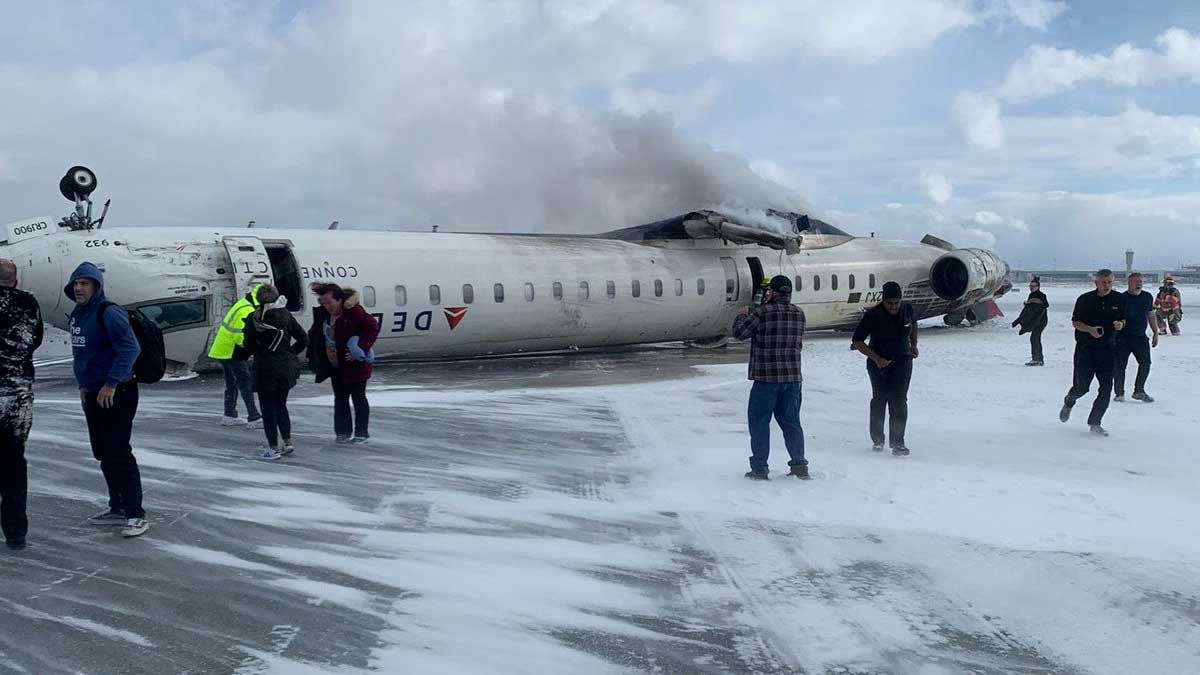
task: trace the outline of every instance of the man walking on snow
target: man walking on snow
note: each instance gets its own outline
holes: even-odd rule
[[[133,423],[140,393],[132,369],[141,350],[124,308],[105,299],[102,273],[93,263],[85,262],[77,266],[63,292],[76,303],[69,320],[75,376],[79,388],[93,455],[100,463],[109,494],[109,511],[91,517],[90,522],[99,525],[123,525],[121,535],[134,538],[144,533],[148,526],[142,504],[142,488],[139,469],[130,444]]]
[[[263,286],[256,286],[227,311],[219,327],[208,356],[221,364],[225,380],[223,426],[235,426],[241,423],[237,411],[237,401],[240,393],[247,411],[246,428],[251,429],[263,428],[262,417],[255,403],[248,363],[250,353],[245,344],[245,323],[259,306],[258,292]]]
[[[750,339],[749,379],[753,381],[748,407],[748,420],[751,444],[750,470],[745,477],[758,480],[768,480],[768,461],[770,441],[770,421],[773,415],[782,430],[789,459],[790,475],[809,480],[808,463],[804,453],[804,437],[799,415],[802,398],[801,356],[803,336],[806,322],[803,310],[791,303],[792,284],[788,277],[780,275],[771,279],[766,302],[754,308],[743,307],[734,323],[734,336],[739,339]]]
[[[1150,403],[1155,400],[1145,392],[1145,385],[1150,371],[1151,359],[1151,349],[1158,346],[1159,339],[1158,332],[1152,325],[1155,315],[1152,295],[1142,290],[1143,281],[1141,273],[1133,272],[1128,276],[1128,289],[1125,293],[1126,306],[1125,325],[1116,337],[1116,349],[1114,377],[1114,400],[1119,402],[1124,400],[1125,373],[1130,355],[1134,356],[1138,365],[1132,396],[1136,400]],[[1147,328],[1151,328],[1151,338],[1146,337]]]
[[[1094,377],[1098,383],[1098,393],[1087,420],[1092,434],[1108,437],[1108,432],[1101,426],[1102,418],[1109,405],[1112,392],[1116,345],[1116,334],[1125,327],[1126,297],[1123,293],[1112,293],[1113,271],[1101,268],[1094,276],[1095,290],[1081,295],[1075,304],[1072,318],[1076,343],[1074,358],[1073,384],[1066,396],[1059,417],[1061,422],[1067,422],[1077,400],[1086,394]]]

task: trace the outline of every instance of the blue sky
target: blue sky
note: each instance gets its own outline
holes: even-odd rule
[[[990,247],[1023,267],[1118,265],[1127,246],[1148,269],[1199,261],[1200,196],[1194,187],[1200,175],[1200,8],[1184,2],[1058,2],[1050,0],[881,0],[732,3],[672,0],[544,2],[242,2],[236,1],[21,3],[0,0],[0,89],[19,104],[0,111],[0,221],[62,211],[53,183],[70,164],[89,163],[114,201],[114,223],[238,225],[252,218],[265,224],[321,226],[335,218],[352,227],[589,232],[642,222],[707,205],[779,206],[807,210],[854,232],[909,239],[931,232],[958,244]]]

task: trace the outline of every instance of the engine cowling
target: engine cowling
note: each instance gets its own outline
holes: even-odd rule
[[[976,302],[993,296],[1003,285],[1009,272],[1008,264],[986,249],[955,249],[938,258],[930,268],[930,288],[940,298],[958,303]]]

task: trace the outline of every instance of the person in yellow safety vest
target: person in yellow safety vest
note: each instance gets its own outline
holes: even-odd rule
[[[251,354],[244,346],[244,322],[259,306],[258,293],[262,286],[255,287],[227,311],[219,327],[208,356],[221,363],[225,381],[224,398],[224,413],[221,422],[222,426],[243,425],[242,420],[238,417],[237,404],[239,392],[247,411],[247,419],[244,423],[249,429],[260,429],[263,423],[252,392],[248,360]]]
[[[1160,335],[1165,335],[1169,326],[1171,334],[1176,336],[1180,335],[1179,323],[1182,317],[1182,309],[1181,296],[1175,285],[1173,275],[1167,274],[1156,298],[1154,303],[1156,330]]]

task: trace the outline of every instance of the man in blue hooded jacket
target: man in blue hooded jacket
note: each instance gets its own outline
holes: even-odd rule
[[[132,369],[141,350],[124,308],[106,300],[102,274],[95,264],[83,262],[72,274],[63,292],[76,303],[69,322],[74,361],[74,372],[79,388],[94,458],[99,460],[109,493],[109,510],[91,518],[91,522],[101,525],[123,525],[122,536],[131,537],[142,535],[148,527],[142,504],[142,490],[139,470],[130,442],[139,393]]]

